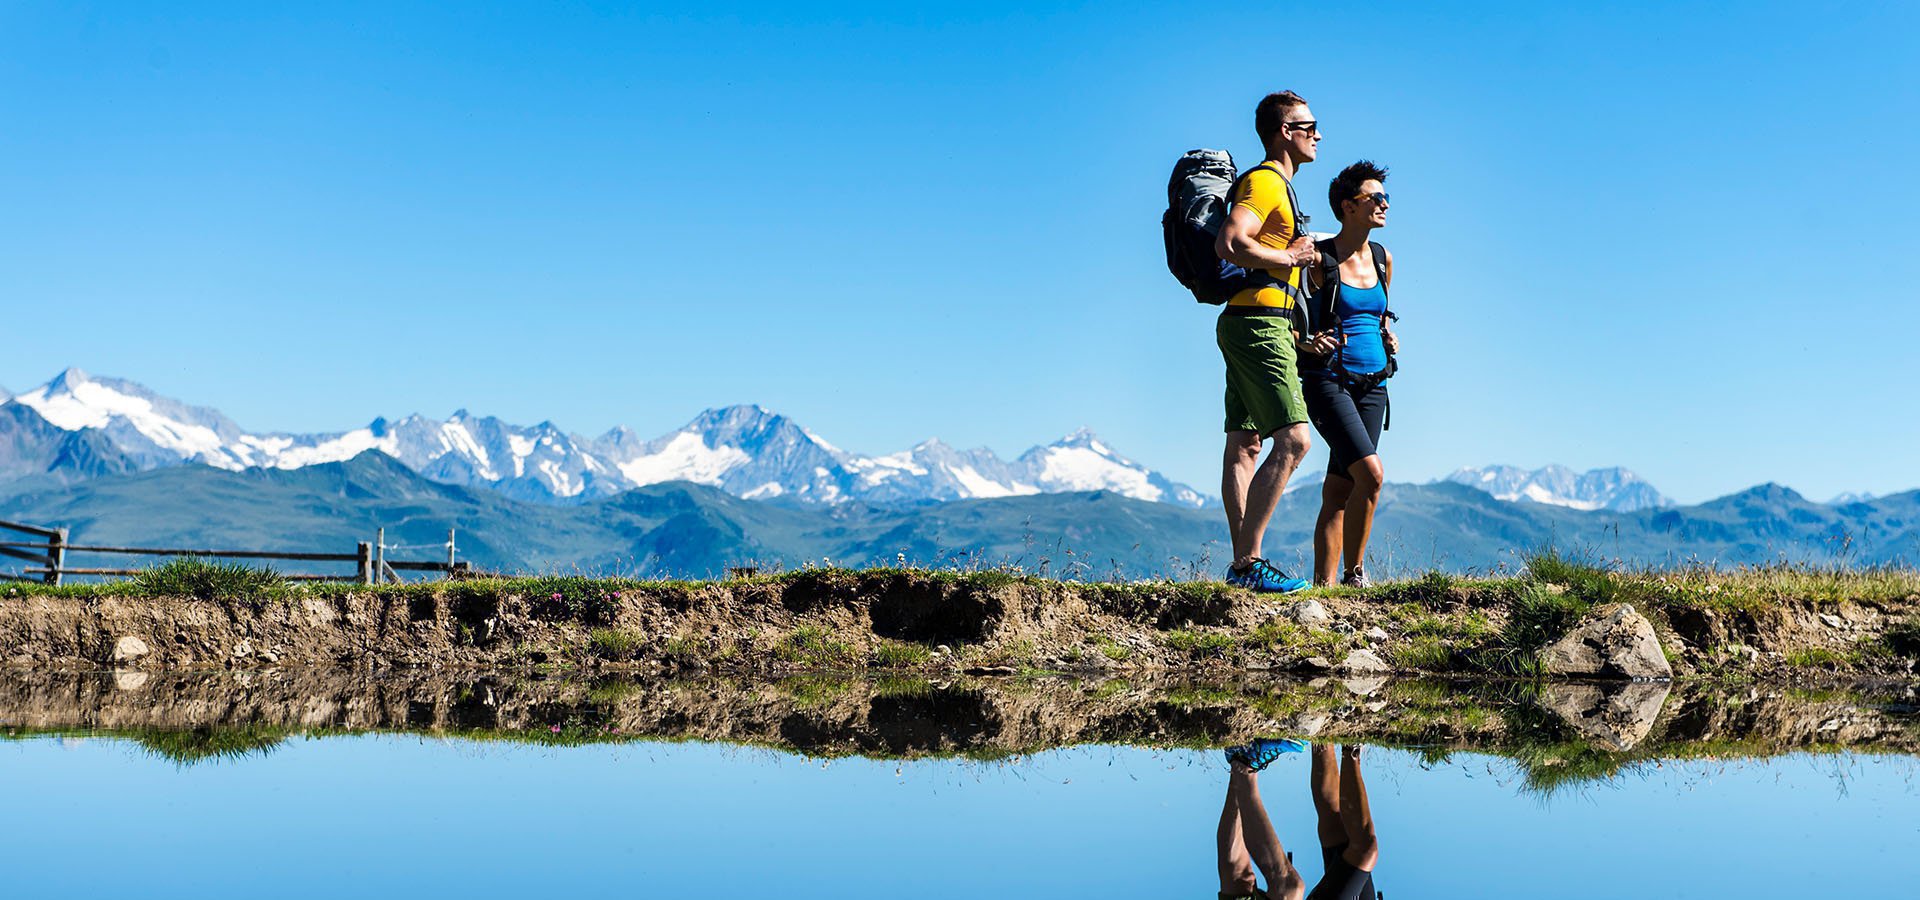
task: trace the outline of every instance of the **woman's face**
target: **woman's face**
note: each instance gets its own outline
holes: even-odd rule
[[[1376,228],[1383,227],[1386,223],[1386,215],[1389,205],[1386,199],[1387,195],[1381,182],[1372,178],[1361,183],[1356,199],[1349,200],[1346,209],[1348,220],[1358,217],[1362,221]]]

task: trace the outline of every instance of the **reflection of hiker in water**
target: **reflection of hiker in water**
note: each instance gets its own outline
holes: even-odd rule
[[[1353,745],[1340,746],[1337,757],[1333,745],[1315,744],[1312,752],[1311,789],[1318,822],[1317,827],[1326,873],[1308,896],[1309,900],[1370,900],[1376,896],[1372,875],[1378,856],[1376,834],[1360,769],[1361,747]]]
[[[1221,900],[1301,900],[1305,884],[1281,844],[1265,810],[1258,789],[1257,773],[1281,753],[1305,748],[1300,742],[1260,740],[1226,751],[1231,769],[1226,795],[1217,833],[1217,850]],[[1269,884],[1264,893],[1259,890],[1254,869],[1256,865]]]

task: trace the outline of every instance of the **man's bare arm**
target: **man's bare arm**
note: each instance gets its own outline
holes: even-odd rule
[[[1236,205],[1230,211],[1216,241],[1216,253],[1220,258],[1245,268],[1279,269],[1305,267],[1313,262],[1315,255],[1313,241],[1309,235],[1300,235],[1289,247],[1282,249],[1273,248],[1259,242],[1258,237],[1262,223],[1255,211]]]

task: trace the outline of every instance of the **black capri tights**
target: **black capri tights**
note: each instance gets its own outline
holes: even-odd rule
[[[1303,387],[1310,420],[1330,449],[1328,475],[1351,480],[1350,468],[1352,464],[1376,453],[1388,405],[1388,395],[1384,382],[1370,387],[1344,384],[1338,375],[1307,374],[1303,376]]]

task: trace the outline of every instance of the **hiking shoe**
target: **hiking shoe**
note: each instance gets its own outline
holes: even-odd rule
[[[1256,739],[1249,743],[1228,748],[1223,752],[1228,762],[1239,761],[1255,772],[1261,771],[1284,754],[1303,752],[1308,748],[1308,743],[1291,739]]]
[[[1371,581],[1360,566],[1355,566],[1344,575],[1341,582],[1343,586],[1358,588],[1371,588]]]
[[[1311,586],[1308,580],[1288,577],[1263,558],[1254,558],[1245,568],[1229,568],[1226,581],[1231,586],[1244,588],[1261,593],[1290,593],[1306,589]]]

